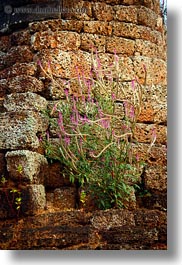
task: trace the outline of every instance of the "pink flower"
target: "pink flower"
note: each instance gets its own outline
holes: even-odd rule
[[[72,97],[73,103],[73,112],[75,113],[77,110],[75,97],[74,96]]]
[[[89,123],[89,120],[86,115],[84,115],[83,122],[84,123]]]
[[[99,118],[103,118],[103,112],[98,106],[98,110]]]
[[[58,116],[59,114],[58,119],[58,124],[62,132],[66,131],[64,129],[63,120],[63,116],[61,112],[59,112]]]
[[[154,126],[151,130],[152,134],[152,138],[155,139],[157,135],[156,132],[156,128]]]
[[[135,90],[135,80],[132,80],[131,83],[132,90]]]
[[[134,107],[132,106],[131,105],[130,112],[130,118],[132,118],[133,119],[135,115]]]
[[[140,158],[138,152],[136,155],[136,161],[138,162]]]
[[[38,139],[40,143],[41,142],[43,141],[43,140],[42,136],[40,135]]]
[[[116,100],[116,96],[115,93],[113,93],[111,94],[112,100]]]
[[[65,90],[64,88],[64,92],[67,99],[69,95],[69,91],[67,87]]]
[[[109,119],[105,119],[101,121],[101,126],[102,124],[103,128],[107,129],[110,128],[110,120]]]
[[[126,116],[128,116],[128,102],[126,101],[125,100],[123,104],[124,106]]]
[[[116,63],[118,63],[119,62],[119,58],[116,52],[116,49],[114,49],[114,58]]]
[[[94,157],[94,152],[95,151],[91,150],[89,152],[90,157]]]
[[[59,114],[58,119],[58,125],[61,126],[62,126],[63,122],[63,116],[61,112],[59,110],[59,112],[58,116]]]
[[[37,63],[41,68],[42,66],[40,59],[37,61]]]
[[[83,144],[83,139],[80,137],[79,141],[80,145],[81,148]]]
[[[51,66],[51,62],[52,61],[48,60],[48,67],[50,70]]]
[[[90,80],[87,81],[88,93],[88,102],[92,101],[91,100],[91,85]]]
[[[70,137],[66,136],[65,135],[64,141],[66,145],[70,145],[71,139],[70,141]]]

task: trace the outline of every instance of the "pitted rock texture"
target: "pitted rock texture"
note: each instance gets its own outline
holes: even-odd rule
[[[13,150],[20,149],[35,149],[37,148],[41,145],[37,136],[37,133],[46,130],[47,126],[44,119],[37,113],[36,113],[29,111],[25,111],[23,112],[14,112],[8,113],[10,112],[0,114],[0,149],[9,149]]]
[[[15,222],[9,220],[3,225],[0,221],[0,247],[3,249],[32,249],[36,250],[40,249],[59,250],[124,250],[150,250],[166,249],[165,243],[166,239],[166,218],[165,214],[157,210],[137,210],[133,211],[121,210],[97,211],[93,213],[76,210],[72,210],[72,211],[52,213],[45,213],[32,217],[28,217]]]
[[[18,111],[16,112],[23,111],[31,111],[40,112],[47,109],[47,103],[46,99],[34,93],[28,92],[26,93],[19,93],[15,94],[15,93],[8,95],[7,96],[4,101],[4,108],[5,108],[7,112],[13,112]]]
[[[0,88],[0,174],[6,178],[6,184],[0,183],[0,248],[5,249],[116,249],[166,249],[167,168],[167,149],[167,63],[166,34],[160,11],[159,0],[94,0],[90,1],[84,0],[79,1],[63,0],[27,0],[25,1],[5,1],[0,6]],[[89,79],[93,64],[93,58],[106,68],[112,65],[114,60],[119,60],[118,68],[121,75],[119,82],[120,90],[125,89],[128,100],[133,94],[132,81],[138,82],[143,90],[143,104],[136,125],[133,153],[145,161],[147,166],[142,167],[139,183],[141,191],[132,190],[129,201],[124,204],[129,210],[112,210],[95,212],[92,200],[88,197],[84,206],[78,203],[79,190],[77,186],[70,183],[69,176],[63,177],[63,168],[58,161],[47,161],[44,156],[45,150],[41,143],[42,136],[46,136],[54,146],[58,144],[59,139],[55,128],[49,122],[46,115],[59,101],[65,99],[64,89],[68,87],[71,93],[79,97],[80,90],[78,77],[83,76]],[[16,13],[16,9],[21,7],[32,8],[37,6],[54,7],[59,5],[65,8],[64,12],[58,12],[39,14],[26,14]],[[11,190],[20,188],[22,199],[21,211],[17,213]],[[119,91],[116,106],[117,114],[125,115],[121,91]],[[4,8],[8,3],[14,9],[15,14],[6,14]],[[55,111],[51,118],[56,121],[59,113]],[[21,177],[17,170],[17,166],[22,166]],[[155,135],[156,140],[151,149],[150,144]],[[114,71],[113,79],[116,83],[117,77]],[[116,129],[120,131],[120,124],[116,124]],[[7,219],[17,217],[18,221]]]
[[[15,181],[19,181],[21,178],[21,183],[38,184],[44,184],[44,180],[46,169],[48,165],[46,158],[42,155],[38,154],[38,153],[26,150],[18,150],[16,151],[6,152],[7,169],[11,178]],[[17,171],[18,167],[21,167],[21,172]]]

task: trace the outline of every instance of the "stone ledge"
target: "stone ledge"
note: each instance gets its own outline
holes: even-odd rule
[[[19,46],[13,47],[6,53],[1,55],[0,58],[0,63],[2,64],[1,69],[3,65],[3,69],[4,68],[11,66],[16,63],[28,63],[32,61],[33,59],[33,53],[31,52],[29,47],[24,45],[25,46]]]
[[[6,80],[8,88],[8,92],[11,93],[20,93],[29,92],[36,93],[41,92],[44,90],[44,86],[43,82],[32,76],[26,75],[19,75],[13,78],[8,79],[10,80]]]
[[[167,188],[167,168],[166,166],[160,167],[162,166],[150,166],[146,169],[144,181],[146,189],[152,190],[151,189],[162,192],[166,192]]]
[[[34,215],[44,209],[46,205],[46,201],[45,188],[43,185],[38,185],[34,184],[32,185],[28,185],[23,189],[21,191],[22,200],[21,207],[21,212],[25,215]]]
[[[161,45],[163,41],[163,37],[161,33],[159,31],[153,30],[151,28],[141,25],[137,25],[132,23],[120,22],[111,22],[109,23],[110,27],[112,24],[113,31],[113,35],[119,37],[129,38],[134,39],[141,39],[149,41],[158,45]],[[108,35],[106,31],[105,33],[107,35]]]
[[[7,169],[9,173],[11,179],[15,181],[16,182],[21,182],[21,184],[25,183],[38,184],[44,184],[44,176],[47,172],[46,168],[48,168],[48,164],[46,158],[42,155],[38,154],[38,153],[26,150],[18,150],[16,151],[6,152]],[[18,166],[22,166],[21,175],[17,170]]]
[[[148,124],[136,123],[135,132],[135,139],[140,143],[148,143],[148,144],[152,143],[152,142],[154,138],[154,134],[156,135],[156,139],[155,144],[161,144],[165,145],[167,142],[167,127],[162,125],[150,124]]]
[[[39,147],[40,145],[39,140],[36,134],[39,132],[46,131],[48,125],[45,119],[38,113],[33,112],[29,111],[25,111],[21,112],[17,112],[5,113],[0,114],[0,149],[9,149],[13,150],[20,149],[34,149]]]
[[[15,77],[21,75],[34,76],[36,72],[37,68],[36,64],[34,63],[15,63],[14,65],[9,67],[5,69],[0,71],[0,79],[6,79],[8,75],[10,78]]]
[[[1,249],[53,249],[75,249],[79,250],[88,249],[97,250],[118,249],[137,249],[151,249],[157,247],[156,243],[160,248],[160,244],[163,244],[162,248],[166,248],[166,214],[157,210],[138,210],[134,211],[111,209],[113,210],[99,211],[88,213],[78,210],[58,212],[53,213],[49,212],[35,216],[21,219],[16,222],[9,220],[5,224],[0,220],[0,245]]]
[[[63,31],[54,32],[45,31],[41,32],[36,32],[31,38],[31,47],[35,50],[45,49],[50,48],[50,49],[55,48],[57,48],[64,51],[73,50],[71,51],[77,50],[80,46],[80,35],[77,33],[75,32]]]
[[[7,112],[11,112],[16,111],[14,112],[27,111],[32,111],[39,112],[43,111],[47,109],[47,104],[48,104],[45,98],[38,95],[34,93],[30,92],[25,92],[27,93],[18,93],[16,94],[14,93],[6,96],[5,100],[3,105]]]

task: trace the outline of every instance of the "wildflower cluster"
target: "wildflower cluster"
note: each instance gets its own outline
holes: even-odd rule
[[[88,192],[94,199],[97,205],[101,209],[107,209],[113,207],[123,207],[123,202],[130,194],[132,186],[136,184],[141,174],[142,162],[139,155],[135,155],[133,149],[134,145],[133,141],[136,121],[141,110],[142,98],[142,88],[135,77],[131,82],[129,95],[122,86],[122,77],[119,70],[119,57],[115,54],[113,64],[108,67],[103,67],[97,53],[92,55],[93,66],[90,74],[90,78],[85,78],[83,74],[78,76],[79,84],[80,88],[77,94],[72,93],[71,88],[67,85],[64,91],[65,98],[55,105],[51,112],[51,116],[56,111],[58,114],[58,118],[54,124],[56,126],[59,139],[59,144],[50,148],[49,135],[46,140],[47,156],[60,161],[64,166],[64,174],[70,177],[71,183],[77,181],[84,190],[84,198]],[[117,102],[119,102],[122,108],[120,112],[116,113]]]

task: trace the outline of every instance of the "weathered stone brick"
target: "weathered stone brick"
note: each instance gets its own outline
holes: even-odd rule
[[[5,52],[7,52],[11,46],[11,41],[9,36],[0,36],[0,51]]]
[[[103,2],[108,4],[118,4],[120,2],[120,0],[101,0],[99,2]],[[97,2],[97,0],[93,0],[93,2]],[[131,0],[124,0],[124,1],[131,1]],[[132,1],[133,1],[133,0]]]
[[[162,145],[158,146],[154,145],[150,150],[150,153],[149,150],[149,144],[140,143],[135,145],[133,145],[133,154],[138,156],[140,160],[148,161],[147,162],[147,164],[151,166],[166,166],[167,164],[167,150],[165,145]]]
[[[120,37],[136,39],[139,39],[141,37],[141,33],[144,27],[136,25],[131,23],[119,22],[114,22],[113,25],[113,35]]]
[[[4,68],[7,67],[11,66],[16,63],[27,63],[32,61],[33,59],[33,54],[28,46],[16,46],[18,47],[13,47],[6,53],[0,56],[0,63],[3,64]]]
[[[150,41],[157,44],[161,44],[162,42],[162,35],[160,32],[153,30],[148,27],[143,26],[141,25],[137,25],[132,23],[118,22],[114,22],[113,25],[113,35],[120,37],[136,39],[141,39]]]
[[[41,111],[46,110],[47,106],[47,102],[46,99],[34,93],[30,92],[25,92],[27,93],[14,93],[6,96],[5,100],[3,105],[7,112],[11,112],[15,111],[19,112],[20,111]]]
[[[62,30],[71,31],[75,31],[79,33],[83,30],[84,23],[83,21],[75,20],[62,20]]]
[[[151,143],[156,135],[156,144],[166,144],[167,138],[167,130],[166,126],[161,125],[147,124],[137,123],[135,129],[135,137],[138,142],[149,143]]]
[[[142,207],[152,210],[161,210],[166,213],[167,209],[167,194],[165,190],[161,191],[157,190],[152,189],[154,190],[150,190],[150,192],[145,196],[141,197],[142,201],[142,205],[139,206]]]
[[[154,106],[155,114],[154,119],[154,123],[161,123],[166,124],[167,127],[167,102],[163,104],[162,103],[160,107],[158,106]]]
[[[50,20],[35,22],[29,24],[29,29],[31,33],[49,31],[50,31],[52,32],[64,30],[62,31],[73,31],[80,32],[82,31],[84,22],[83,21],[79,21],[76,19],[65,20],[61,19],[53,19],[55,20]]]
[[[57,162],[53,162],[55,163],[49,164],[47,173],[45,177],[45,186],[49,188],[58,188],[64,186],[68,186],[70,185],[69,176],[63,176],[63,165],[60,164],[62,163]]]
[[[70,19],[85,20],[89,20],[92,16],[92,8],[90,1],[86,1],[80,0],[82,1],[71,0],[73,1],[64,1],[63,6],[63,11],[61,15],[62,18],[65,19]]]
[[[18,184],[22,184],[25,183],[34,184],[44,184],[44,179],[47,173],[48,165],[46,158],[42,155],[38,154],[38,153],[26,150],[16,150],[18,151],[14,151],[8,152],[6,153],[7,169],[12,180],[16,182],[22,182]],[[21,167],[21,172],[17,172],[19,171],[17,170],[20,165]]]
[[[12,35],[10,37],[11,41],[11,45],[16,46],[22,45],[26,45],[30,46],[30,43],[31,37],[29,29],[24,29],[26,30],[19,31],[12,33]]]
[[[154,43],[158,45],[163,45],[164,41],[163,38],[163,34],[161,32],[154,30],[152,30],[148,27],[140,26],[141,28],[141,37],[143,40],[147,40]]]
[[[153,58],[157,58],[161,59],[166,60],[166,51],[164,46],[162,45],[160,45],[160,46],[154,43],[152,43],[149,41],[148,41],[137,39],[135,43],[135,55],[138,56],[144,56]]]
[[[116,227],[116,226],[121,228],[121,227],[129,225],[135,225],[134,216],[134,214],[130,211],[121,209],[119,210],[112,209],[112,210],[101,211],[95,212],[91,221],[93,227],[100,230],[108,230],[111,228]]]
[[[63,20],[59,19],[56,19],[52,20],[38,21],[29,23],[29,27],[30,33],[39,32],[47,31],[51,29],[53,31],[59,30],[63,29],[61,27],[62,23],[60,22]]]
[[[76,50],[79,48],[80,44],[80,37],[78,33],[74,32],[69,32],[63,31],[53,32],[49,30],[50,31],[36,32],[33,36],[32,34],[31,40],[32,48],[35,50],[39,50],[49,48],[57,48],[64,51],[71,50]]]
[[[156,12],[154,13],[160,14],[160,6],[158,0],[153,0],[155,1],[151,0],[144,0],[142,4],[146,7],[153,10],[154,11]],[[136,2],[141,3],[141,1],[139,0],[135,0]]]
[[[121,54],[129,56],[134,55],[135,47],[135,41],[119,37],[107,37],[106,42],[106,50],[107,52],[112,53],[116,52],[118,54],[122,53]]]
[[[55,76],[54,81],[45,82],[46,93],[45,96],[49,99],[55,100],[62,99],[66,96],[65,95],[64,90],[66,86],[65,84],[67,83],[66,79],[58,78],[56,78]]]
[[[37,79],[37,78],[31,76],[23,75],[19,75],[13,78],[8,79],[10,80],[5,80],[7,81],[8,91],[11,93],[15,93],[32,92],[42,92],[44,89],[44,85],[42,81]]]
[[[51,70],[54,77],[65,78],[78,78],[78,75],[84,73],[85,78],[90,76],[91,63],[91,59],[90,54],[82,51],[74,51],[76,52],[71,51],[65,52],[66,51],[61,51],[58,49],[50,50],[46,49],[48,50],[43,50],[39,53],[37,54],[36,58],[40,60],[45,71],[49,73],[50,69],[47,63],[49,60],[51,63]],[[40,76],[46,76],[44,72],[40,71]]]
[[[109,22],[99,21],[86,21],[88,22],[84,22],[84,32],[94,34],[106,35],[110,36],[112,33],[112,28],[111,24],[107,23]]]
[[[167,170],[166,166],[160,167],[162,166],[150,166],[146,169],[144,181],[146,189],[152,190],[151,189],[159,191],[166,191],[167,189]]]
[[[138,208],[135,212],[135,222],[137,226],[140,226],[142,224],[143,227],[148,227],[146,226],[155,227],[160,226],[166,224],[167,222],[166,218],[166,214],[163,212],[155,210],[139,209]]]
[[[118,244],[120,245],[120,249],[122,249],[122,247],[124,244],[125,243],[130,243],[134,244],[136,242],[140,242],[140,245],[147,242],[150,244],[158,241],[158,232],[156,228],[148,228],[144,229],[143,227],[137,227],[129,226],[131,227],[126,227],[120,228],[116,227],[112,228],[108,231],[103,231],[101,232],[103,240],[107,240],[107,244],[114,244],[112,245]],[[141,236],[142,233],[142,238]]]
[[[5,69],[0,71],[0,78],[3,79],[7,78],[7,76],[10,77],[14,77],[20,75],[24,75],[33,76],[35,74],[36,70],[37,69],[36,64],[32,63],[15,63],[14,65]]]
[[[122,6],[118,5],[120,6],[115,6],[116,14],[116,19],[120,21],[127,22],[137,23],[137,20],[138,10],[136,6]]]
[[[116,59],[114,55],[112,54],[99,53],[97,57],[97,55],[94,55],[93,57],[95,61],[95,64],[99,64],[98,63],[97,61],[99,60],[101,65],[104,70],[105,75],[107,72],[108,71],[112,73],[112,77],[114,78],[118,78],[122,79],[122,82],[131,80],[134,78],[135,74],[133,70],[133,64],[132,60],[128,57],[124,57],[121,53],[121,55],[119,54],[117,59]],[[117,63],[117,67],[113,67],[114,63],[115,65],[117,60]]]
[[[166,66],[167,68],[166,62],[163,61],[163,60],[141,56],[136,56],[138,57],[133,57],[133,61],[134,69],[135,74],[140,83],[143,84],[145,83],[145,76],[146,78],[146,84],[149,85],[163,85],[165,86],[167,81],[167,77]],[[146,75],[147,72],[147,77]],[[146,72],[145,70],[146,68]]]
[[[106,40],[105,36],[93,34],[87,33],[82,33],[81,36],[81,47],[79,47],[83,50],[92,52],[93,48],[97,49],[98,52],[105,52],[105,46]]]
[[[97,19],[95,20],[104,21],[109,21],[113,20],[114,16],[114,11],[112,7],[113,6],[108,5],[104,3],[98,3],[100,2],[93,4],[93,17]]]
[[[92,17],[92,3],[89,1],[82,0],[80,1],[72,1],[73,4],[72,5],[69,12],[67,13],[63,13],[62,16],[65,19],[73,19],[82,20],[86,21],[91,19]],[[65,8],[67,5],[67,3],[65,3],[64,6]],[[73,7],[73,12],[72,10]]]
[[[0,98],[5,98],[3,97],[7,94],[8,88],[8,83],[6,79],[1,79],[0,82]]]
[[[137,121],[140,123],[157,123],[166,124],[167,122],[167,86],[159,85],[149,85],[145,86],[146,85],[142,86],[142,88],[143,93],[142,98],[141,112],[139,116]]]
[[[121,57],[119,55],[119,70],[120,68],[119,74],[120,74],[123,81],[128,81],[133,80],[133,78],[135,75],[133,68],[133,64],[131,59],[128,57],[122,57],[122,54]]]
[[[138,12],[136,12],[137,16],[137,20],[138,24],[143,25],[147,27],[152,27],[150,28],[154,29],[156,28],[157,20],[158,17],[156,13],[150,9],[142,6],[141,5],[139,9],[138,7]]]
[[[76,204],[76,189],[73,187],[61,187],[63,188],[59,188],[55,189],[54,194],[54,201],[53,203],[54,207],[58,208],[62,210],[67,210],[75,208]]]
[[[48,125],[44,118],[36,112],[46,107],[46,102],[37,95],[32,96],[29,92],[38,93],[51,100],[65,98],[64,89],[70,79],[70,93],[79,95],[79,89],[78,74],[89,78],[92,65],[90,45],[97,48],[100,61],[104,69],[114,68],[113,61],[115,50],[119,55],[118,70],[122,87],[125,91],[127,100],[132,96],[131,80],[138,78],[139,83],[144,84],[144,65],[147,70],[147,86],[143,86],[143,100],[141,112],[137,122],[137,137],[142,143],[133,145],[133,153],[148,162],[142,175],[145,186],[151,193],[151,197],[143,196],[140,213],[132,210],[136,208],[136,201],[128,203],[132,211],[122,209],[92,212],[86,213],[90,208],[78,211],[66,211],[68,207],[72,209],[75,205],[75,193],[67,180],[62,178],[61,169],[59,163],[51,164],[48,170],[38,154],[34,156],[23,153],[21,160],[27,169],[23,171],[24,179],[28,186],[22,186],[22,214],[36,214],[43,211],[46,205],[45,187],[36,184],[43,183],[47,190],[47,201],[53,203],[50,208],[45,208],[46,212],[35,216],[22,218],[15,223],[15,219],[6,221],[0,221],[0,248],[5,249],[135,249],[166,249],[166,224],[164,220],[166,204],[166,146],[160,143],[166,143],[165,134],[166,126],[156,125],[157,140],[148,154],[150,144],[148,136],[153,123],[166,124],[167,119],[166,88],[166,39],[160,13],[159,0],[96,0],[88,1],[64,0],[69,8],[87,8],[84,12],[80,13],[75,10],[61,15],[63,19],[53,19],[31,23],[26,30],[19,30],[7,36],[0,37],[1,63],[0,77],[4,79],[0,83],[0,172],[5,170],[4,149],[8,149],[8,153],[19,152],[14,149],[29,149],[38,150],[39,146],[37,135],[46,130]],[[0,187],[0,218],[8,218],[17,217],[17,211],[13,213],[4,191]],[[8,163],[16,177],[10,177],[10,185],[14,186],[13,181],[18,183],[18,174],[16,170],[20,158],[13,157],[12,163]],[[117,114],[124,114],[123,103],[117,105]],[[37,64],[39,58],[44,68],[48,72],[49,76],[45,74]],[[49,139],[57,150],[59,145],[59,139]],[[33,59],[25,51],[25,45],[28,52],[30,46],[35,55]],[[40,166],[45,166],[45,183],[42,173],[38,173]],[[120,89],[118,96],[122,101],[123,94]],[[20,93],[20,95],[9,95],[4,99],[8,93]],[[56,104],[56,100],[49,105],[49,109]],[[13,200],[13,193],[10,193],[9,201]],[[51,78],[50,65],[55,81]],[[115,70],[112,75],[117,83]],[[58,118],[56,110],[52,117]],[[47,0],[38,1],[47,5]],[[62,189],[62,185],[68,185],[67,189]],[[76,43],[77,33],[81,33]],[[144,210],[143,208],[160,210]],[[33,61],[36,63],[24,63]],[[82,51],[77,52],[81,47]],[[99,59],[94,55],[95,60]]]
[[[30,111],[18,112],[4,113],[0,114],[0,149],[19,149],[38,148],[40,144],[39,145],[39,140],[37,136],[37,132],[41,132],[46,130],[48,125],[44,119],[38,113],[34,113]]]
[[[43,185],[38,185],[35,184],[31,185],[27,185],[26,188],[22,189],[21,192],[22,199],[21,208],[21,212],[28,215],[33,215],[44,209],[46,205],[46,202],[45,189]]]

